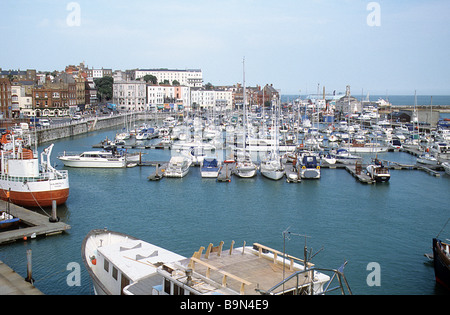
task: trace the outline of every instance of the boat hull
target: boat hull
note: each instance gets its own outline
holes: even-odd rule
[[[433,239],[433,260],[435,275],[436,282],[438,283],[450,291],[450,257],[443,250],[441,241],[437,239]]]
[[[105,160],[92,161],[88,160],[84,161],[79,159],[64,158],[60,157],[59,159],[63,162],[66,167],[79,168],[125,168],[126,166],[126,161],[123,159],[113,160],[103,161]]]
[[[50,180],[38,182],[17,182],[5,180],[0,180],[1,189],[0,190],[0,200],[8,201],[7,193],[9,192],[9,201],[17,205],[27,207],[51,207],[54,199],[57,205],[65,204],[69,196],[69,186],[68,179],[62,179],[60,180]]]

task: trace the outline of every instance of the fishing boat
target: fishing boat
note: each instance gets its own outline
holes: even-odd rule
[[[437,283],[450,290],[450,242],[446,243],[437,238],[433,238],[432,246],[433,248],[433,263],[435,274],[435,278]]]
[[[220,170],[221,164],[217,159],[217,158],[212,157],[212,158],[208,157],[203,159],[200,167],[201,177],[204,178],[217,178],[218,175]]]
[[[370,164],[366,167],[366,170],[369,177],[373,180],[377,182],[388,182],[390,179],[390,173],[388,168],[384,167],[384,165],[378,159],[374,159],[374,163]]]
[[[36,154],[38,153],[24,147],[24,143],[22,140],[16,141],[15,136],[8,133],[9,137],[4,134],[1,140],[2,145],[0,167],[0,197],[2,200],[9,201],[17,205],[25,207],[47,207],[52,206],[53,200],[59,205],[63,204],[67,201],[69,194],[69,180],[68,171],[64,170],[57,170],[51,166],[50,159],[51,153],[54,145],[52,144],[40,153],[40,161]]]
[[[167,167],[164,172],[165,176],[165,177],[180,178],[181,178],[187,175],[189,171],[189,169],[192,163],[192,160],[185,156],[173,156],[170,160]]]
[[[319,295],[338,290],[343,294],[352,293],[343,272],[345,264],[337,269],[323,269],[315,267],[312,263],[257,243],[247,246],[245,242],[242,247],[235,248],[233,240],[229,249],[223,249],[224,241],[215,247],[211,242],[206,248],[202,247],[190,257],[185,257],[158,246],[125,234],[104,229],[90,231],[82,242],[81,250],[82,260],[93,282],[95,293],[99,295],[157,295],[161,296],[174,295],[284,295],[300,294]],[[339,286],[334,287],[330,284],[335,280]]]
[[[317,160],[317,156],[311,153],[303,153],[299,159],[299,167],[301,167],[300,171],[300,175],[302,179],[319,179],[321,176],[320,166]]]
[[[65,166],[69,167],[78,168],[125,168],[127,164],[127,160],[125,155],[118,154],[114,151],[108,151],[104,150],[102,151],[87,151],[80,154],[75,153],[65,152],[65,151],[60,155],[57,158],[63,162]]]

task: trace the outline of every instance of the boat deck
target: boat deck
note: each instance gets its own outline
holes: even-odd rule
[[[222,250],[223,242],[215,248],[211,243],[208,247],[203,255],[203,247],[190,258],[188,267],[194,271],[194,279],[200,275],[205,279],[211,280],[215,287],[220,287],[219,291],[213,290],[215,292],[220,292],[249,295],[260,294],[260,291],[264,292],[269,290],[297,271],[303,270],[303,260],[292,256],[286,255],[283,263],[282,253],[260,244],[253,244],[253,248],[245,246],[233,249],[234,241],[229,250]],[[300,277],[299,287],[310,282],[310,273],[306,273]],[[296,286],[297,282],[296,277],[285,284],[286,291]],[[281,293],[283,286],[281,286],[273,292],[274,294]],[[201,283],[198,283],[196,288],[200,291],[202,290]],[[205,288],[212,290],[210,285]],[[310,268],[314,264],[308,264]]]

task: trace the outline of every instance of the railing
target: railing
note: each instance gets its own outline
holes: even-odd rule
[[[55,172],[51,172],[43,174],[37,177],[19,177],[2,174],[0,174],[0,179],[2,180],[6,180],[16,182],[38,182],[52,180],[64,179],[68,178],[68,171],[66,170],[59,170]]]

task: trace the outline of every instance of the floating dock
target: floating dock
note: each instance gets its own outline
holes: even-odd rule
[[[22,225],[27,226],[11,230],[0,232],[0,244],[9,243],[30,238],[34,238],[40,236],[46,236],[63,233],[71,228],[70,225],[60,222],[50,222],[50,217],[38,213],[10,203],[9,206],[9,213],[15,217],[20,218]],[[0,200],[0,209],[7,209],[8,205],[7,201]]]
[[[224,163],[221,168],[218,175],[217,180],[219,182],[231,182],[231,178],[233,173],[233,169],[235,168],[235,163]]]

